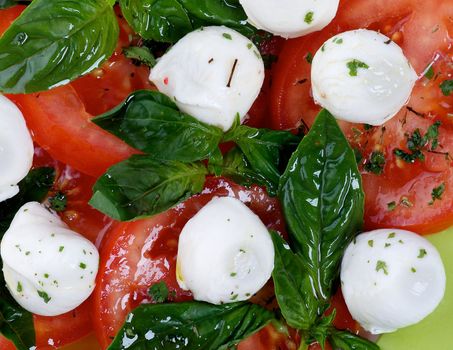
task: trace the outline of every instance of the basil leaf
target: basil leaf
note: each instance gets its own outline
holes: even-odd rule
[[[95,208],[116,220],[125,221],[145,216],[151,216],[162,212],[170,208],[202,190],[207,172],[206,167],[201,163],[186,164],[181,162],[159,160],[147,155],[135,155],[130,158],[109,168],[105,174],[98,179],[93,188],[94,194],[89,203]]]
[[[351,333],[346,331],[342,331],[332,330],[329,337],[329,341],[334,350],[379,350],[380,348],[378,345],[368,340],[362,338]]]
[[[145,39],[153,40],[163,42],[174,43],[188,33],[203,26],[212,25],[225,25],[241,32],[246,35],[253,35],[256,31],[253,27],[246,23],[247,17],[241,6],[237,1],[225,0],[120,0],[121,9],[126,19],[133,29]]]
[[[322,110],[316,119],[314,124],[290,159],[288,166],[280,182],[279,194],[294,250],[300,255],[312,282],[314,290],[318,299],[327,303],[331,293],[332,285],[339,272],[339,266],[344,250],[361,228],[363,223],[364,201],[361,179],[353,152],[335,119],[328,111]]]
[[[103,0],[87,0],[83,1],[63,0],[34,0],[26,9],[13,23],[0,39],[0,91],[10,93],[28,93],[46,90],[68,82],[96,68],[113,53],[117,43],[119,30],[117,21],[113,10],[111,1]]]
[[[124,54],[127,58],[132,59],[133,63],[138,65],[143,64],[147,66],[153,68],[156,64],[156,60],[153,54],[149,48],[145,46],[137,47],[139,46],[132,46],[130,47],[122,49]]]
[[[53,168],[44,167],[31,170],[27,176],[18,184],[19,188],[19,193],[12,198],[2,202],[0,202],[0,239],[9,227],[16,213],[22,205],[28,202],[35,201],[40,202],[44,199],[54,183],[55,176],[55,172]]]
[[[313,293],[307,270],[304,263],[299,255],[292,252],[287,243],[277,233],[271,232],[275,251],[274,269],[272,275],[274,283],[275,293],[281,312],[289,326],[298,329],[309,330],[316,321],[318,314],[318,302]]]
[[[232,141],[236,143],[244,154],[251,168],[258,174],[267,180],[266,186],[270,195],[276,195],[280,178],[280,173],[279,168],[282,162],[285,153],[291,154],[300,142],[300,137],[296,136],[289,132],[285,131],[279,131],[267,129],[257,129],[242,125],[237,121],[231,130],[224,136],[224,141]]]
[[[186,302],[184,303],[153,304],[142,305],[130,313],[125,323],[108,349],[113,350],[145,350],[152,349],[156,350],[181,349],[226,350],[233,347],[241,341],[259,330],[269,323],[274,317],[273,313],[257,305],[249,303],[239,303],[216,305],[198,302]]]
[[[235,147],[228,152],[224,157],[223,165],[222,166],[221,175],[229,178],[235,182],[241,185],[248,187],[254,184],[269,187],[267,188],[274,186],[269,180],[259,173],[256,172],[251,166],[244,154],[239,148]]]
[[[0,0],[0,9],[5,9],[13,6],[17,4],[18,3],[14,0]]]
[[[6,287],[2,272],[0,274],[0,333],[5,337],[14,343],[15,347],[19,350],[28,350],[35,345],[35,334],[32,314],[23,309],[12,297]],[[26,203],[32,201],[36,201],[41,202],[45,197],[52,186],[54,181],[54,170],[51,168],[38,168],[31,171],[19,184],[20,189],[19,194],[10,199],[0,203],[0,239],[8,228],[14,216],[21,206]],[[2,264],[0,259],[0,269],[2,269]]]
[[[130,145],[146,153],[152,154],[156,158],[167,160],[178,160],[184,162],[190,162],[208,158],[216,149],[223,136],[223,131],[219,128],[207,125],[188,115],[180,112],[171,99],[159,92],[146,90],[133,92],[122,105],[92,120],[99,126],[120,138]]]
[[[120,4],[124,17],[131,26],[142,38],[152,40],[173,43],[177,41],[185,35],[195,29],[193,26],[188,14],[182,5],[176,0],[120,0]]]

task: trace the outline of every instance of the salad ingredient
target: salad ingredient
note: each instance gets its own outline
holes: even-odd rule
[[[165,349],[170,343],[172,348],[218,350],[225,350],[235,346],[243,339],[260,330],[274,318],[274,314],[259,306],[249,303],[239,303],[220,305],[214,305],[197,302],[188,302],[184,303],[175,303],[152,305],[143,305],[134,310],[129,316],[125,324],[118,334],[109,348],[110,350],[129,349],[144,349],[146,342],[146,348]]]
[[[381,229],[360,234],[349,246],[345,253],[342,264],[341,273],[342,291],[349,310],[354,318],[367,330],[374,334],[392,332],[399,328],[418,323],[428,315],[433,312],[443,298],[445,292],[446,278],[444,267],[439,254],[436,249],[429,241],[418,235],[409,231],[389,229]]]
[[[159,160],[147,155],[136,155],[111,167],[96,183],[93,188],[93,196],[89,203],[95,208],[117,220],[125,221],[134,219],[141,216],[150,216],[164,211],[170,208],[202,190],[208,172],[203,163],[199,162],[186,164],[182,162]]]
[[[19,191],[18,183],[27,175],[32,165],[34,151],[32,139],[25,123],[24,117],[18,108],[9,100],[0,94],[0,168],[2,169],[0,173],[0,202],[12,197],[16,195]]]
[[[394,116],[408,100],[417,78],[416,74],[399,46],[389,38],[375,31],[361,29],[341,33],[326,41],[316,53],[313,59],[311,72],[313,95],[316,102],[330,111],[336,118],[352,122],[380,125]]]
[[[169,98],[161,93],[155,91],[141,90],[133,93],[121,104],[113,110],[93,119],[94,123],[117,136],[133,147],[147,153],[151,154],[156,158],[164,160],[176,160],[186,162],[190,162],[208,158],[215,151],[223,136],[223,131],[216,127],[207,125],[200,122],[192,116],[180,112],[175,103]]]
[[[0,39],[0,50],[2,54],[0,61],[0,91],[11,93],[28,93],[46,90],[67,83],[72,80],[95,69],[113,53],[118,39],[118,26],[111,1],[104,0],[100,1],[92,0],[77,2],[65,0],[59,1],[36,0],[31,3],[22,14],[9,28]],[[49,26],[50,21],[54,28],[59,27],[57,31],[51,30]]]
[[[28,350],[35,345],[35,331],[33,325],[33,315],[18,305],[5,286],[6,284],[3,278],[3,274],[0,274],[0,313],[2,316],[0,319],[0,330],[1,334],[13,342],[18,350]],[[7,230],[16,213],[23,204],[29,201],[40,201],[44,199],[52,185],[54,180],[54,170],[51,168],[38,168],[32,170],[19,184],[19,194],[10,199],[0,203],[0,237],[2,237]],[[0,266],[3,266],[1,259]],[[3,340],[0,340],[1,345]]]
[[[362,227],[363,219],[364,194],[362,188],[361,177],[356,164],[354,153],[339,127],[334,117],[324,109],[318,116],[310,131],[301,142],[298,148],[292,156],[285,172],[280,181],[279,195],[295,252],[301,256],[306,272],[309,276],[315,296],[320,304],[319,315],[323,312],[323,303],[327,303],[331,295],[333,282],[338,275],[342,256],[345,249]]]
[[[120,5],[123,13],[128,22],[137,33],[145,39],[149,39],[162,42],[174,43],[188,33],[203,26],[216,25],[224,25],[239,31],[245,35],[250,36],[254,34],[255,30],[250,26],[246,24],[246,16],[242,8],[239,3],[226,0],[125,0],[121,0]]]
[[[170,301],[180,302],[190,300],[190,293],[180,289],[176,279],[176,262],[179,236],[183,227],[198,211],[215,197],[229,196],[241,199],[253,212],[259,216],[267,228],[284,234],[285,227],[277,198],[269,197],[264,189],[253,185],[248,189],[238,185],[227,179],[223,178],[208,177],[203,191],[198,195],[194,196],[171,210],[144,220],[122,223],[113,227],[105,244],[101,250],[101,258],[98,282],[94,294],[94,319],[96,327],[96,333],[102,347],[106,348],[126,320],[128,313],[141,304],[153,301],[148,292],[150,287],[156,283],[164,281],[168,287]]]
[[[227,197],[219,197],[213,199],[196,214],[184,227],[179,238],[177,264],[177,279],[181,288],[192,292],[195,300],[203,301],[218,305],[246,300],[260,290],[270,278],[274,265],[274,249],[271,238],[266,227],[255,213],[238,199]]]
[[[99,256],[96,247],[90,242],[73,231],[69,230],[59,217],[37,202],[29,202],[20,208],[3,238],[1,244],[1,254],[3,262],[3,274],[9,290],[16,301],[27,310],[39,315],[50,316],[59,315],[74,309],[90,296],[94,288],[98,265]]]
[[[268,0],[264,1],[256,0],[239,0],[248,16],[248,21],[258,29],[262,29],[285,38],[292,38],[302,36],[320,30],[329,24],[335,16],[339,4],[339,0],[332,0],[320,2],[313,0],[308,1],[288,0]]]
[[[172,47],[158,62],[151,72],[150,79],[158,88],[162,92],[172,98],[181,110],[208,124],[220,127],[225,131],[231,128],[237,115],[243,120],[259,93],[264,80],[264,64],[259,52],[252,42],[234,30],[221,26],[216,27],[206,27],[188,34]]]

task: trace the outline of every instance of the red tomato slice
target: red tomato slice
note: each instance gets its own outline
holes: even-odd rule
[[[0,336],[0,349],[3,350],[14,350],[16,349],[14,345],[8,340],[1,335]]]
[[[6,9],[0,10],[0,36],[6,31],[11,24],[23,11],[23,10],[27,7],[22,5],[18,5]]]
[[[191,294],[180,289],[176,281],[176,260],[178,241],[180,231],[187,221],[215,196],[233,196],[242,200],[258,215],[268,227],[284,233],[284,225],[278,199],[268,197],[264,190],[258,187],[248,189],[221,178],[209,178],[202,194],[193,197],[175,208],[146,220],[119,224],[114,229],[109,235],[109,239],[101,251],[101,259],[96,288],[94,294],[94,317],[97,336],[103,348],[107,347],[124,322],[129,311],[141,304],[151,301],[147,293],[150,286],[158,281],[165,281],[171,291],[176,292],[174,300],[179,301],[191,299]]]
[[[400,45],[418,73],[422,73],[431,62],[436,75],[430,80],[421,77],[415,88],[408,104],[409,110],[405,108],[393,119],[384,125],[385,133],[379,127],[365,132],[362,126],[340,121],[340,125],[354,147],[360,150],[366,160],[374,150],[384,152],[387,162],[383,175],[363,173],[366,198],[365,219],[367,228],[390,227],[410,229],[420,233],[436,232],[453,224],[453,193],[452,160],[449,156],[453,151],[453,124],[448,115],[452,113],[453,96],[445,97],[438,86],[442,81],[453,77],[453,68],[452,64],[453,4],[440,0],[436,1],[406,0],[391,2],[368,0],[342,0],[339,11],[334,21],[322,31],[286,42],[273,72],[272,101],[273,127],[289,129],[304,123],[310,126],[320,109],[314,102],[311,94],[310,65],[307,58],[318,50],[324,41],[337,33],[356,28],[368,28],[381,31]],[[394,148],[405,148],[408,133],[410,135],[417,129],[424,131],[436,120],[442,121],[439,137],[440,145],[436,152],[425,152],[426,161],[414,164],[404,163],[393,155]],[[431,205],[433,188],[445,184],[445,191],[440,200]],[[392,206],[393,201],[397,204],[395,209],[389,210]]]

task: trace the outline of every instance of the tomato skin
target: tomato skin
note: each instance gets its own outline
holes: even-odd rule
[[[279,203],[277,199],[268,197],[265,191],[257,186],[247,189],[222,178],[208,178],[203,192],[172,209],[148,219],[119,224],[113,228],[106,243],[101,250],[101,259],[96,288],[94,294],[94,318],[97,337],[102,347],[106,348],[122,325],[129,311],[144,302],[151,302],[147,292],[151,285],[160,281],[165,281],[171,291],[176,292],[172,301],[191,300],[191,294],[180,289],[176,280],[176,260],[179,234],[187,221],[215,196],[233,196],[242,200],[259,216],[267,226],[283,234],[285,230]]]
[[[0,349],[3,350],[14,350],[16,349],[12,342],[11,342],[7,339],[1,335],[0,336]]]
[[[11,24],[23,11],[23,10],[27,7],[23,5],[17,5],[6,9],[0,10],[0,36],[8,29]]]
[[[310,64],[306,58],[309,53],[313,55],[327,39],[340,32],[358,28],[368,28],[382,32],[400,45],[417,72],[422,76],[426,67],[432,63],[435,75],[431,80],[422,77],[417,83],[408,102],[409,109],[403,108],[398,115],[384,125],[385,129],[377,128],[367,131],[360,125],[339,121],[340,126],[354,148],[359,150],[364,159],[368,159],[373,151],[383,152],[386,158],[385,172],[379,176],[362,170],[364,188],[366,196],[365,211],[366,229],[385,228],[391,227],[407,229],[423,234],[437,232],[453,225],[453,161],[447,156],[453,152],[453,121],[448,116],[453,107],[453,96],[444,96],[439,87],[442,80],[453,78],[453,39],[452,4],[441,0],[434,1],[406,0],[391,2],[368,0],[342,0],[338,13],[333,22],[320,32],[286,42],[273,72],[273,81],[271,93],[272,123],[274,128],[289,129],[305,124],[310,127],[320,109],[314,102],[311,91]],[[425,162],[417,161],[413,164],[405,163],[395,157],[393,151],[397,148],[406,149],[407,137],[419,128],[423,133],[437,120],[442,122],[437,153],[425,152]],[[446,187],[442,199],[430,205],[432,189],[442,184]],[[399,204],[407,197],[411,203],[409,207]],[[397,207],[393,210],[389,210],[388,204],[396,201]]]

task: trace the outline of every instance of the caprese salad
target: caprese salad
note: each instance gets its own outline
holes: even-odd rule
[[[453,2],[412,0],[385,1],[363,0],[83,0],[0,1],[0,350],[47,350],[268,349],[350,350],[451,349],[452,303],[453,196]]]

